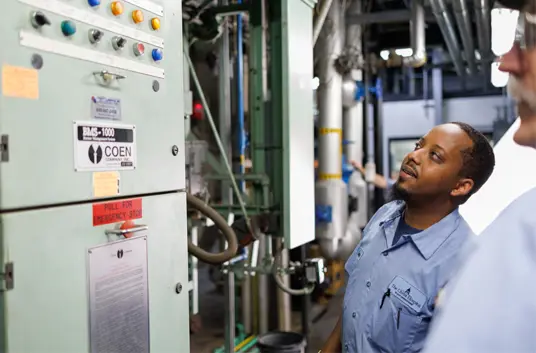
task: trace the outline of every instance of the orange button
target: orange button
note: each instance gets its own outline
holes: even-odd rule
[[[152,18],[151,21],[151,25],[153,30],[159,30],[161,26],[161,23],[159,18]]]
[[[143,12],[140,10],[136,10],[132,12],[132,18],[135,24],[143,22],[144,18]]]
[[[113,14],[113,15],[117,16],[121,15],[124,11],[124,8],[121,2],[117,1],[115,1],[111,3],[111,10]]]

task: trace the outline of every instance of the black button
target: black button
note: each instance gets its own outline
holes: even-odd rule
[[[370,287],[371,286],[371,282],[369,281],[367,281],[366,284],[367,287]]]
[[[388,256],[388,252],[386,251],[381,254],[384,256]]]
[[[356,317],[356,313],[354,311],[352,314],[353,319],[354,318]]]

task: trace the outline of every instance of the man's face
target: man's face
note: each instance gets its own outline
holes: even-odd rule
[[[473,142],[466,133],[458,126],[454,124],[443,124],[435,127],[417,143],[415,149],[407,155],[402,163],[398,179],[395,185],[395,193],[404,198],[451,197],[462,196],[469,193],[473,185],[473,180],[461,178],[459,174],[463,165],[463,150],[472,148]]]
[[[499,69],[510,74],[508,85],[508,90],[513,99],[517,101],[518,112],[520,119],[520,125],[514,136],[514,141],[522,146],[536,147],[536,49],[532,49],[522,50],[516,43],[511,50],[500,58],[500,62]]]

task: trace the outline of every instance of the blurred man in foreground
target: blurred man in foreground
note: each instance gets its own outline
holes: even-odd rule
[[[534,210],[536,203],[536,189],[532,189],[512,202],[479,237],[478,246],[465,263],[452,283],[446,288],[440,314],[434,323],[425,349],[426,353],[467,353],[471,352],[506,353],[527,353],[536,351],[536,301],[533,296],[536,291],[536,214]],[[524,40],[514,45],[511,50],[500,59],[500,70],[510,73],[508,88],[511,95],[517,102],[520,124],[514,136],[514,141],[520,145],[535,148],[536,144],[536,48],[535,25],[536,1],[530,0],[522,7],[517,4],[509,4],[528,12],[519,14],[524,17]],[[530,163],[535,161],[522,161]]]
[[[450,123],[435,127],[416,144],[414,151],[408,154],[402,164],[399,177],[393,188],[394,200],[378,210],[364,229],[362,240],[346,263],[347,284],[342,315],[321,352],[327,353],[344,352],[358,353],[383,352],[418,352],[422,347],[434,309],[434,301],[441,288],[446,284],[456,267],[458,254],[472,233],[458,212],[458,206],[463,203],[487,181],[494,168],[494,153],[486,138],[470,126],[462,123]]]

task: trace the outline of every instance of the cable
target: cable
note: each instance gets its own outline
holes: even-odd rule
[[[272,272],[275,282],[279,289],[286,293],[290,295],[296,296],[309,295],[314,291],[315,285],[311,284],[301,289],[293,289],[286,286],[280,276],[278,272],[277,264],[280,263],[280,256],[281,250],[278,250],[274,258],[274,263],[272,268]]]
[[[215,210],[198,198],[192,195],[187,193],[187,203],[192,207],[213,221],[216,226],[224,236],[227,242],[227,249],[220,253],[210,253],[195,245],[188,239],[188,252],[192,255],[196,257],[201,261],[211,264],[220,264],[230,260],[235,256],[238,248],[238,244],[236,235],[233,229],[229,226],[224,218]]]

